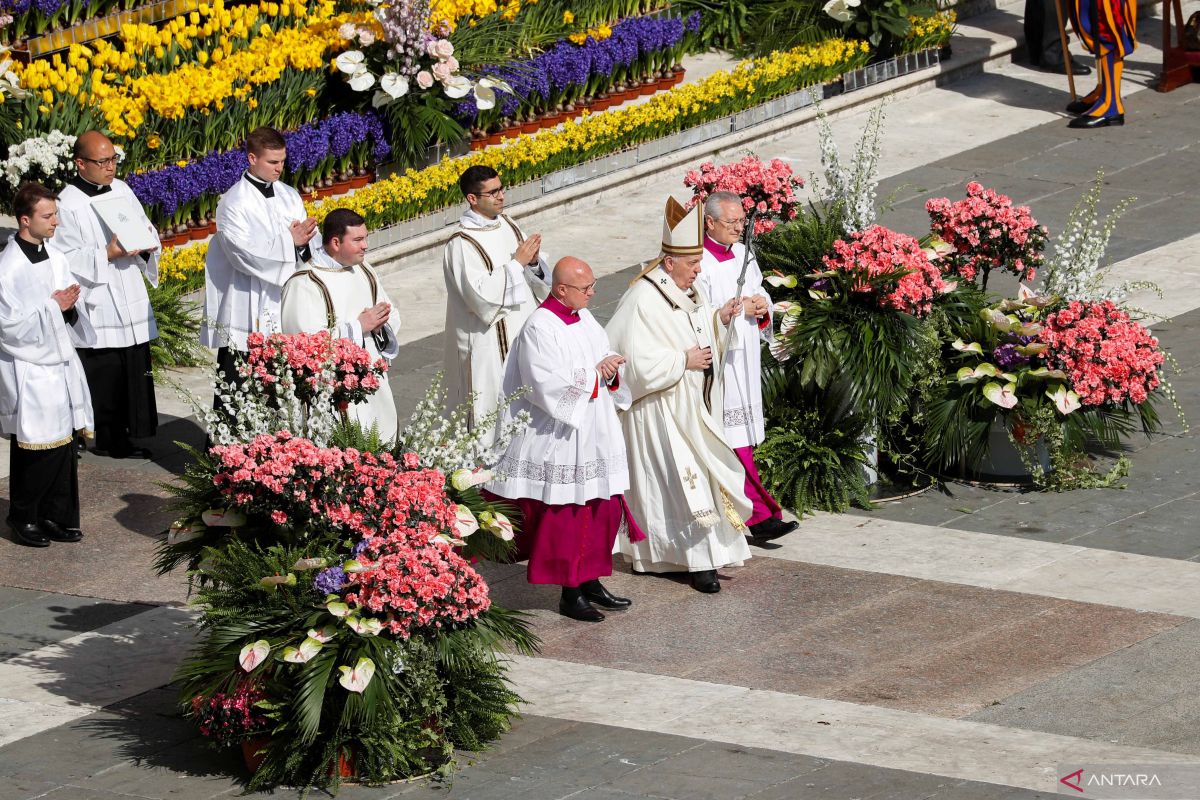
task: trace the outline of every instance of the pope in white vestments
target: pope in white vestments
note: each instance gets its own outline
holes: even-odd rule
[[[737,335],[727,357],[722,388],[724,397],[723,420],[726,438],[747,471],[745,490],[755,511],[746,522],[751,534],[758,542],[772,540],[794,530],[798,523],[782,521],[782,507],[763,485],[753,458],[753,450],[765,437],[761,369],[761,342],[773,340],[771,300],[763,285],[763,277],[753,253],[747,258],[746,247],[739,239],[748,220],[740,196],[730,192],[714,192],[704,203],[704,253],[696,285],[712,305],[719,306],[736,296],[743,300],[746,312],[736,318]],[[739,293],[738,282],[744,263],[746,267],[744,281]]]
[[[251,332],[273,333],[280,331],[280,304],[284,284],[311,256],[311,250],[321,244],[315,221],[308,216],[299,193],[279,180],[286,158],[286,145],[281,135],[271,129],[259,128],[247,137],[248,172],[219,199],[216,215],[217,232],[207,251],[205,273],[206,280],[204,317],[200,335],[202,344],[217,349],[218,369],[228,383],[240,383],[236,370],[237,355],[248,351],[247,338]]]
[[[547,294],[548,263],[540,251],[541,235],[525,236],[517,224],[504,214],[504,188],[499,177],[492,168],[476,165],[465,170],[459,182],[469,207],[445,248],[443,266],[447,290],[447,301],[444,376],[448,410],[453,410],[473,396],[469,425],[473,428],[499,407],[505,361],[524,323]]]
[[[637,543],[620,542],[621,551],[637,572],[690,571],[693,587],[709,594],[721,590],[717,568],[739,565],[750,556],[743,523],[753,511],[745,492],[745,470],[723,435],[721,383],[713,378],[713,361],[722,344],[726,324],[743,309],[736,297],[717,311],[692,287],[700,269],[702,247],[699,206],[688,212],[672,198],[668,198],[662,255],[628,288],[607,328],[614,349],[626,357],[624,379],[634,401],[621,419],[630,461],[631,486],[625,497],[649,538]]]
[[[616,610],[628,608],[632,601],[611,594],[598,578],[611,575],[614,542],[623,528],[632,541],[646,538],[630,514],[622,494],[630,487],[626,448],[616,410],[630,407],[630,394],[621,381],[622,358],[609,344],[608,336],[586,307],[596,288],[592,269],[579,258],[565,257],[554,266],[552,294],[530,316],[509,353],[502,390],[510,395],[527,386],[530,392],[514,401],[506,415],[509,419],[523,411],[531,415],[530,427],[516,434],[494,468],[495,478],[485,486],[490,495],[516,504],[522,510],[522,523],[517,542],[520,558],[528,558],[528,579],[531,583],[561,585],[560,614],[582,621],[600,622],[605,617],[593,604]]]
[[[95,344],[78,350],[92,394],[96,425],[95,452],[115,458],[150,458],[150,450],[135,446],[130,439],[154,436],[157,430],[157,413],[149,343],[159,335],[145,282],[158,286],[159,249],[127,250],[102,220],[92,203],[110,203],[122,199],[135,224],[145,229],[157,240],[157,233],[128,185],[115,177],[118,156],[110,139],[95,130],[82,133],[75,144],[77,174],[59,194],[59,227],[49,246],[64,253],[72,274],[81,287],[80,303],[97,335]]]
[[[81,295],[63,255],[44,246],[58,224],[55,195],[38,184],[27,184],[18,191],[13,202],[20,229],[0,255],[0,432],[10,437],[10,505],[8,521],[20,543],[37,547],[47,547],[51,541],[74,542],[80,541],[78,485],[74,437],[78,434],[91,436],[94,426],[90,393],[76,348],[94,345],[97,337],[78,301]]]
[[[398,353],[399,316],[373,269],[365,261],[368,236],[364,218],[349,209],[336,209],[325,217],[322,228],[323,246],[314,250],[309,268],[296,273],[285,285],[282,296],[282,329],[284,333],[309,333],[329,329],[335,338],[345,338],[366,349],[373,361],[381,357],[391,361]],[[394,442],[398,429],[396,405],[385,373],[378,389],[364,401],[350,406],[347,412],[365,429],[376,428],[382,442],[389,446]]]

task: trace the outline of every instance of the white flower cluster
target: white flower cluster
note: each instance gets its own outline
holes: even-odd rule
[[[857,15],[856,9],[861,5],[861,0],[828,0],[823,7],[823,11],[837,22],[846,23],[853,21]]]
[[[1046,267],[1043,273],[1043,294],[1058,296],[1066,300],[1112,300],[1119,303],[1131,289],[1158,289],[1148,282],[1137,282],[1114,287],[1106,286],[1104,280],[1109,267],[1100,265],[1117,222],[1136,198],[1127,198],[1101,219],[1099,208],[1103,174],[1101,172],[1089,189],[1085,191],[1075,206],[1061,235],[1055,240],[1052,255],[1046,259]]]
[[[12,147],[6,160],[0,163],[0,169],[7,184],[14,190],[27,181],[37,181],[45,184],[52,189],[57,189],[69,179],[73,170],[71,154],[76,140],[75,136],[65,134],[58,130],[54,130],[45,136],[28,139]]]
[[[885,111],[882,102],[870,110],[867,122],[849,166],[843,165],[837,143],[825,112],[818,108],[818,129],[825,180],[824,199],[829,202],[840,202],[844,229],[849,233],[865,230],[875,224],[877,216],[876,199],[878,184],[877,173],[880,154],[880,134]],[[814,176],[814,185],[821,182]]]
[[[485,441],[484,434],[490,440],[492,430],[510,403],[522,393],[503,398],[497,410],[481,420],[477,420],[473,430],[468,430],[467,421],[472,405],[473,396],[446,417],[445,410],[445,392],[442,386],[442,377],[439,373],[412,415],[408,424],[398,435],[401,451],[415,453],[421,458],[421,467],[437,469],[448,475],[462,469],[471,470],[494,463],[516,433],[527,428],[532,421],[528,412],[522,411],[502,425],[498,441]]]

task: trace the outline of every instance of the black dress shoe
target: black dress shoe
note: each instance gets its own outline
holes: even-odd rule
[[[565,592],[559,604],[559,613],[574,620],[588,622],[599,622],[605,619],[604,615],[590,604],[587,598],[578,592],[570,595]]]
[[[52,541],[66,543],[71,543],[80,541],[83,537],[82,531],[77,528],[64,528],[57,523],[51,520],[43,520],[38,525],[42,532]]]
[[[1073,58],[1071,62],[1073,75],[1084,76],[1091,74],[1092,68]],[[1066,75],[1066,69],[1064,63],[1060,62],[1055,64],[1044,64],[1040,66],[1042,70],[1053,74]]]
[[[1064,109],[1069,113],[1078,115],[1087,112],[1095,103],[1083,99],[1070,102]]]
[[[768,520],[749,526],[751,536],[757,541],[770,541],[781,537],[795,530],[799,523],[795,521],[786,522],[780,519],[770,518]]]
[[[1088,129],[1101,128],[1111,126],[1123,126],[1125,123],[1124,114],[1111,117],[1080,116],[1070,121],[1068,127],[1078,129]]]
[[[718,593],[720,590],[720,584],[718,579],[716,570],[705,570],[707,571],[692,572],[690,575],[691,584],[694,589],[703,593]]]
[[[34,547],[48,547],[50,544],[50,540],[41,530],[37,524],[30,523],[24,524],[16,523],[10,520],[8,524],[13,531],[17,542],[23,545]]]
[[[619,597],[614,595],[597,579],[582,583],[579,588],[584,598],[591,603],[611,610],[625,610],[632,606],[632,601],[627,598]]]

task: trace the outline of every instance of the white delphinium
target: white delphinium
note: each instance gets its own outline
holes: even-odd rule
[[[1134,290],[1148,289],[1162,294],[1158,286],[1149,281],[1133,281],[1114,286],[1107,286],[1105,279],[1110,265],[1101,265],[1109,241],[1119,219],[1137,198],[1131,197],[1122,201],[1102,219],[1099,210],[1103,173],[1098,173],[1097,178],[1076,204],[1061,235],[1055,240],[1051,256],[1047,258],[1043,278],[1043,294],[1061,297],[1066,300],[1096,301],[1109,300],[1120,303]]]
[[[821,161],[824,168],[824,184],[823,199],[829,202],[840,202],[844,228],[847,233],[862,231],[875,224],[877,218],[876,199],[878,184],[877,174],[880,155],[880,136],[884,113],[884,102],[872,108],[854,154],[848,166],[843,164],[839,148],[826,114],[818,107],[818,130],[821,152]],[[812,182],[815,187],[823,185],[820,176],[814,176]]]
[[[77,137],[53,129],[47,136],[30,138],[10,148],[8,158],[0,164],[6,183],[14,190],[26,181],[31,180],[48,184],[48,188],[57,189],[70,177],[72,168],[72,151]]]
[[[520,396],[523,392],[502,399],[496,411],[475,423],[474,430],[468,430],[467,420],[471,410],[473,396],[446,416],[445,411],[445,392],[442,386],[442,375],[438,373],[405,427],[398,436],[399,448],[406,452],[416,453],[420,457],[421,467],[437,469],[448,475],[460,469],[471,470],[494,463],[516,433],[526,428],[532,420],[527,411],[521,411],[501,427],[498,441],[491,441],[491,433],[511,401]]]

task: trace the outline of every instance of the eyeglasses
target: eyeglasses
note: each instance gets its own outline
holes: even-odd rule
[[[81,160],[88,162],[100,167],[105,168],[116,165],[119,159],[117,155],[116,155],[100,160],[84,157],[80,157]]]
[[[481,191],[477,194],[481,197],[488,197],[494,199],[499,195],[505,193],[505,188],[503,185],[492,190],[486,191]]]
[[[586,295],[593,292],[596,286],[596,282],[594,280],[592,283],[584,287],[579,287],[568,284],[561,284],[563,285],[576,290]]]
[[[743,217],[735,220],[720,220],[722,223],[731,227],[739,228],[744,227],[747,223],[747,217]]]

